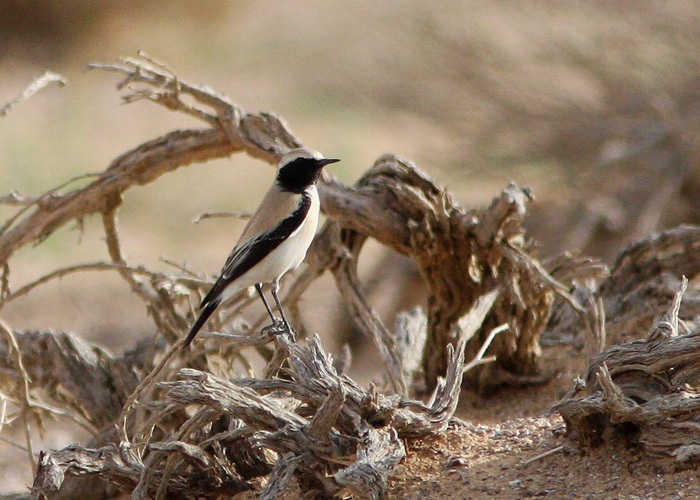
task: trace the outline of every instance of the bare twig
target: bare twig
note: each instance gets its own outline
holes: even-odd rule
[[[463,369],[463,374],[479,365],[492,362],[496,360],[495,356],[484,357],[485,354],[495,337],[500,333],[507,330],[509,325],[503,324],[496,328],[492,329],[488,336],[477,353],[475,357],[466,364]]]
[[[565,446],[561,445],[554,448],[537,455],[521,462],[520,465],[523,466],[528,465],[536,461],[538,461],[553,455],[562,451],[563,451],[564,447]]]
[[[8,303],[29,293],[34,289],[55,279],[59,279],[70,274],[87,271],[102,270],[115,270],[123,266],[116,264],[112,264],[104,262],[94,262],[71,266],[55,270],[23,286],[14,292],[6,294],[0,298],[0,309]]]
[[[224,218],[233,218],[245,220],[250,219],[253,213],[247,212],[208,212],[197,215],[193,220],[192,223],[199,223],[205,220],[211,219]]]
[[[15,440],[0,435],[0,441],[4,442],[24,452],[29,454],[30,450],[23,444]]]
[[[357,272],[357,259],[365,239],[355,233],[347,233],[347,241],[337,244],[345,246],[339,251],[338,264],[333,271],[339,291],[346,303],[354,319],[362,329],[362,331],[368,333],[378,348],[387,366],[387,372],[393,391],[403,395],[407,395],[407,386],[403,376],[403,367],[395,337],[388,331],[368,302],[361,286]]]
[[[40,91],[47,86],[53,83],[63,86],[67,85],[67,80],[62,76],[53,72],[47,71],[42,75],[34,79],[30,85],[23,90],[21,94],[1,108],[0,109],[0,118],[5,116],[16,108],[16,107],[30,99],[33,95]]]
[[[121,444],[128,448],[131,442],[128,436],[128,426],[127,422],[135,407],[140,404],[139,399],[142,396],[146,389],[151,388],[157,378],[175,355],[181,352],[186,337],[182,337],[177,342],[172,345],[159,362],[139,383],[124,404],[121,414],[118,419],[118,431]],[[136,459],[136,455],[132,455],[132,458]],[[127,453],[133,453],[131,450]]]
[[[110,258],[117,269],[135,294],[141,297],[144,302],[150,307],[152,307],[154,299],[153,295],[148,292],[144,285],[135,278],[128,265],[123,257],[118,233],[117,222],[117,213],[121,200],[119,196],[114,196],[110,201],[105,202],[105,210],[103,214],[103,224],[106,238],[105,238]]]
[[[20,376],[21,384],[21,401],[23,428],[25,435],[25,444],[29,462],[33,470],[36,466],[36,461],[34,455],[32,444],[31,432],[29,424],[29,418],[33,411],[31,402],[30,387],[31,381],[24,365],[22,354],[14,334],[10,327],[0,320],[0,329],[7,338],[8,343],[11,347],[15,357],[16,366]],[[36,417],[36,415],[31,416]]]

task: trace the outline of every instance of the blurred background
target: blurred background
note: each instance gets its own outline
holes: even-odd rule
[[[305,144],[343,161],[332,169],[343,181],[353,183],[382,153],[391,152],[410,159],[451,191],[464,208],[483,208],[510,181],[532,188],[536,198],[527,226],[546,256],[577,250],[611,263],[625,244],[663,228],[699,221],[697,132],[700,125],[700,6],[694,0],[654,1],[649,0],[512,2],[503,0],[429,2],[401,0],[367,2],[242,0],[158,1],[6,0],[0,3],[0,107],[17,96],[36,77],[48,69],[64,76],[70,85],[45,89],[0,120],[0,193],[40,194],[71,178],[104,170],[116,156],[173,129],[203,125],[147,102],[121,105],[115,74],[85,70],[89,62],[111,62],[141,50],[167,65],[179,78],[223,92],[248,111],[270,110],[282,115]],[[121,213],[121,232],[127,260],[159,270],[175,271],[160,259],[170,259],[200,273],[216,274],[245,222],[229,218],[192,223],[201,212],[252,211],[274,176],[274,169],[240,155],[230,159],[182,168],[150,185],[128,190]],[[153,329],[142,305],[115,273],[78,274],[48,285],[9,305],[0,314],[13,328],[67,329],[118,353]],[[60,266],[107,259],[99,221],[95,218],[62,229],[38,247],[26,248],[11,260],[10,286],[15,289]],[[412,277],[408,263],[371,246],[361,272],[376,301],[393,299],[382,279],[388,271]],[[321,280],[305,300],[341,316],[330,282]],[[422,301],[420,290],[411,289],[383,309],[390,326],[395,309]],[[325,317],[306,312],[305,321],[322,332]],[[0,206],[2,222],[17,209]]]

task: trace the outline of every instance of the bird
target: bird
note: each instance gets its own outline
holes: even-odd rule
[[[341,160],[325,158],[317,151],[307,148],[296,148],[283,155],[279,162],[275,180],[246,226],[239,239],[227,259],[217,280],[201,302],[199,315],[190,330],[182,347],[188,347],[207,320],[221,303],[240,291],[254,285],[272,321],[271,329],[285,327],[289,332],[294,334],[278,297],[279,282],[283,275],[301,265],[314,238],[318,224],[320,205],[316,184],[324,166]],[[282,319],[276,317],[265,297],[263,289],[263,284],[270,284],[271,292]]]

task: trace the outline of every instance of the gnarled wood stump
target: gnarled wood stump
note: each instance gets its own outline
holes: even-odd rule
[[[631,246],[621,255],[608,281],[604,282],[599,291],[608,311],[612,311],[615,329],[622,326],[629,336],[640,337],[642,328],[657,316],[644,338],[613,346],[591,359],[585,380],[579,380],[570,394],[554,407],[564,418],[569,435],[585,449],[596,447],[610,440],[619,440],[641,446],[644,451],[654,456],[674,459],[677,467],[700,461],[700,374],[700,310],[696,282],[693,289],[687,289],[689,282],[678,274],[682,272],[695,279],[700,273],[700,228],[680,227],[652,237]],[[658,317],[661,304],[670,302],[666,312]],[[675,296],[669,297],[671,286],[676,286]]]

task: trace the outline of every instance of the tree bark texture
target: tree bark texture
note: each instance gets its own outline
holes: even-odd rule
[[[653,456],[671,459],[674,467],[683,467],[698,463],[700,452],[697,444],[700,439],[700,365],[697,354],[700,347],[700,303],[698,299],[697,278],[700,273],[700,228],[683,226],[645,239],[628,247],[618,258],[609,278],[603,282],[597,292],[605,306],[606,324],[612,333],[612,346],[592,358],[586,375],[554,409],[564,417],[569,435],[585,449],[596,448],[605,443],[621,441],[637,445]]]

